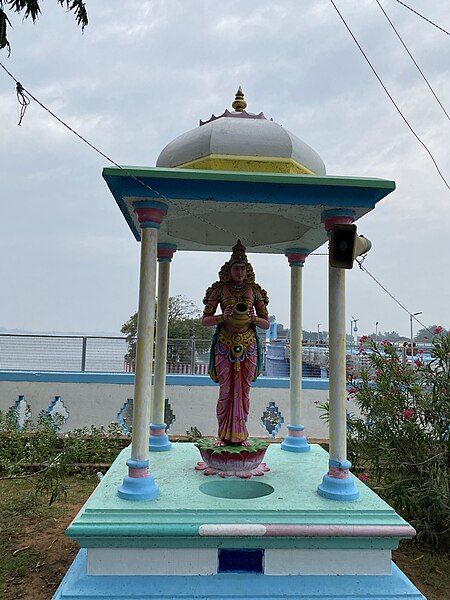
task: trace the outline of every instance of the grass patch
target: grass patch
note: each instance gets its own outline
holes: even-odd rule
[[[96,476],[92,473],[67,477],[67,496],[49,506],[47,497],[34,495],[32,486],[25,480],[0,480],[0,599],[5,600],[50,600],[74,558],[78,548],[77,544],[65,536],[65,530],[98,483]],[[448,600],[448,591],[450,587],[450,556],[428,552],[419,549],[413,542],[405,541],[394,554],[394,559],[397,564],[429,600]]]
[[[65,498],[49,506],[48,499],[45,495],[36,495],[34,486],[24,479],[8,479],[0,481],[0,599],[5,600],[50,600],[77,551],[77,545],[64,536],[64,532],[74,515],[89,496],[99,480],[92,473],[85,477],[73,476],[68,478]]]

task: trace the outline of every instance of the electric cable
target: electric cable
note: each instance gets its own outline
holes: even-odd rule
[[[0,65],[11,78],[16,82],[16,86],[18,98],[21,105],[21,112],[19,124],[21,124],[25,111],[30,102],[30,98],[34,100],[41,107],[61,124],[75,135],[92,149],[112,164],[123,171],[129,176],[153,193],[158,195],[163,200],[169,201],[166,197],[157,190],[153,188],[131,173],[91,143],[41,102],[30,92],[25,88],[19,82],[1,62]],[[240,236],[233,232],[225,229],[217,224],[207,221],[200,216],[193,213],[180,204],[175,201],[171,203],[176,205],[180,208],[192,216],[223,232],[232,235],[237,238]],[[251,244],[256,245],[255,241],[241,236],[243,240]]]
[[[400,0],[396,0],[397,2],[418,16],[437,28],[443,32],[448,35],[450,35],[450,32],[449,32],[432,21],[421,14]]]
[[[360,269],[368,274],[394,301],[418,323],[425,329],[429,332],[433,334],[433,332],[426,326],[398,300],[385,286],[381,284],[382,283],[364,267],[363,264],[365,256],[360,259],[356,257],[355,261],[359,266]]]
[[[18,100],[21,106],[21,111],[19,125],[21,124],[26,109],[32,99],[42,108],[66,128],[75,135],[92,149],[141,185],[163,200],[170,202],[164,195],[134,175],[126,168],[120,165],[115,161],[91,143],[41,102],[18,81],[1,62],[0,65],[4,70],[16,83],[16,89]],[[244,235],[240,235],[215,223],[209,221],[200,215],[188,210],[181,202],[171,198],[170,204],[177,207],[189,215],[222,232],[232,236],[236,239],[241,239],[249,245],[254,246],[260,245],[256,241]],[[280,253],[279,248],[269,244],[263,244],[267,247],[276,250],[276,254]]]
[[[169,201],[165,196],[135,176],[104,153],[77,132],[43,104],[39,100],[20,84],[16,78],[0,62],[0,65],[6,72],[16,83],[17,94],[23,111],[19,124],[23,117],[24,112],[29,104],[29,98],[33,99],[41,107],[91,148],[102,156],[111,163],[126,173],[133,179],[164,200]],[[431,330],[422,323],[373,276],[366,268],[362,266],[365,256],[360,259],[355,259],[361,270],[366,272],[384,291],[425,329],[431,333]],[[239,237],[233,232],[217,225],[193,213],[175,201],[174,204],[195,218],[199,218],[209,226],[213,226],[225,233]],[[328,256],[328,253],[323,253],[313,252],[308,256]],[[276,248],[269,245],[268,247]],[[241,237],[245,240],[247,238]]]
[[[360,44],[333,0],[329,0],[335,9],[347,30],[371,69],[383,89],[404,122],[413,135],[426,151],[430,157],[439,175],[446,187],[450,190],[450,186],[440,169],[433,155],[427,146],[418,135],[402,112],[374,67]]]
[[[392,21],[381,4],[379,0],[375,0],[389,23],[403,46],[406,51],[424,80],[439,105],[446,116],[448,120],[450,120],[450,116],[441,102],[422,70],[406,45]]]

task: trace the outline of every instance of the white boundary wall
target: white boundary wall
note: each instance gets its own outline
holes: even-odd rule
[[[64,406],[58,403],[58,412],[67,411],[68,415],[63,431],[94,425],[107,427],[110,422],[118,422],[118,414],[128,399],[132,399],[134,392],[134,374],[34,372],[0,371],[0,411],[6,411],[18,401],[19,396],[23,396],[34,418],[42,411],[51,411],[56,396],[60,398]],[[218,385],[213,383],[208,376],[167,375],[166,395],[176,419],[167,433],[174,435],[184,435],[192,427],[197,427],[204,436],[216,435],[216,421],[215,410],[218,393]],[[273,437],[284,437],[287,433],[286,427],[289,423],[289,380],[285,378],[259,378],[251,391],[248,427],[251,436],[270,437],[261,420],[263,414],[270,402],[274,402],[285,420]],[[328,379],[303,379],[302,420],[307,438],[328,439],[328,425],[320,416],[318,405],[328,400]],[[357,412],[350,400],[347,407],[350,412]]]

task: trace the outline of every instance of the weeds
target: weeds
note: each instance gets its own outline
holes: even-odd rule
[[[23,423],[19,423],[18,409],[14,406],[6,412],[0,411],[0,479],[26,479],[31,485],[35,494],[48,496],[49,505],[66,494],[66,476],[88,465],[101,463],[110,464],[122,448],[122,439],[120,427],[115,423],[111,423],[108,428],[91,426],[71,431],[63,435],[59,433],[65,421],[60,415],[50,415],[43,411],[39,415],[36,421],[32,420],[29,411],[25,413]]]

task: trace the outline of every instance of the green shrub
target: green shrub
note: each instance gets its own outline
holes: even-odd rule
[[[120,426],[112,422],[107,428],[92,426],[73,430],[61,436],[60,431],[64,423],[64,418],[60,415],[50,415],[43,410],[33,422],[28,407],[24,416],[23,423],[19,423],[18,407],[13,407],[6,412],[0,411],[0,476],[11,478],[27,478],[33,485],[36,493],[48,495],[50,504],[66,493],[65,477],[80,469],[79,465],[84,465],[104,463],[111,464],[123,446]]]
[[[387,341],[378,346],[369,338],[362,338],[361,352],[367,355],[370,367],[350,382],[349,393],[361,411],[361,419],[349,414],[347,420],[349,457],[357,474],[417,529],[417,541],[432,549],[448,549],[450,544],[450,505],[449,484],[450,462],[449,444],[450,418],[450,335],[436,335],[433,341],[432,361],[426,362],[419,356],[414,365],[403,363],[394,346]]]

